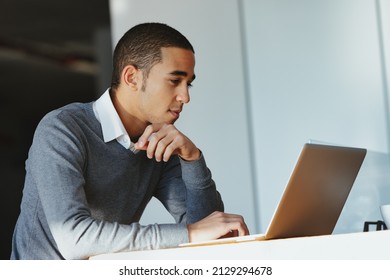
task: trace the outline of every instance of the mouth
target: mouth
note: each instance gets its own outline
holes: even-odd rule
[[[173,109],[169,110],[169,111],[174,118],[177,119],[180,117],[180,114],[182,110],[180,109]]]

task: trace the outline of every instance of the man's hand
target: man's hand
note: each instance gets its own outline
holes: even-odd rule
[[[243,236],[249,234],[249,231],[246,225],[242,216],[233,214],[229,214],[221,212],[216,211],[211,214],[205,218],[193,224],[189,224],[188,226],[189,242],[198,242],[216,239],[223,237]]]
[[[177,154],[183,159],[188,161],[197,160],[200,156],[200,152],[193,142],[183,134],[172,124],[152,124],[147,126],[143,133],[135,144],[135,148],[141,150],[146,150],[147,155],[150,159],[154,157],[159,163],[162,160],[166,162],[173,154]]]

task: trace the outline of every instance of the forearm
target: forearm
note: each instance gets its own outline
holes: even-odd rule
[[[216,189],[216,185],[212,178],[210,170],[208,169],[203,155],[196,161],[189,162],[181,160],[182,176],[186,186],[186,195],[187,217],[187,223],[194,223],[207,216],[215,211],[223,211],[224,209],[223,203],[220,195]]]
[[[184,224],[166,224],[158,225],[158,224],[143,226],[137,223],[126,225],[95,220],[90,222],[86,219],[84,223],[78,223],[72,230],[68,225],[53,231],[59,249],[62,255],[67,259],[85,259],[91,256],[106,253],[132,251],[159,249],[172,247],[176,246],[180,243],[188,242],[188,231]]]

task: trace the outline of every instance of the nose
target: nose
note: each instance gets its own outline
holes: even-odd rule
[[[177,96],[177,101],[181,103],[186,104],[190,102],[190,99],[189,90],[187,86],[183,87],[185,88],[180,89],[180,91],[178,95]]]

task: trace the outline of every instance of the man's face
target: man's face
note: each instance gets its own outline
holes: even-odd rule
[[[144,88],[139,95],[139,109],[144,118],[145,122],[150,123],[169,123],[173,124],[179,117],[184,104],[190,102],[189,89],[191,83],[195,78],[194,70],[195,64],[195,59],[194,55],[191,51],[179,48],[171,47],[166,48],[162,48],[162,61],[151,68],[149,75],[145,82]]]

